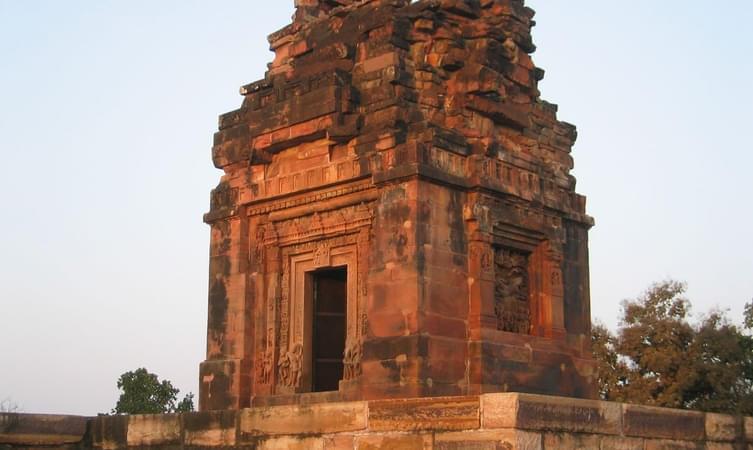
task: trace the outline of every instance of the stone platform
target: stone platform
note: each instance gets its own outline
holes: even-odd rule
[[[245,449],[408,449],[503,449],[507,450],[592,449],[753,449],[753,418],[666,409],[615,403],[523,394],[506,393],[475,396],[261,407],[234,411],[214,411],[169,415],[102,416],[95,418],[17,414],[0,414],[0,449],[23,448],[112,449],[130,448],[185,449],[219,447]]]

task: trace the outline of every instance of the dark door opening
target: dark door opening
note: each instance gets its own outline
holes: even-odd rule
[[[339,387],[339,382],[343,377],[343,360],[345,348],[346,336],[347,290],[347,269],[344,267],[313,272],[313,300],[314,306],[312,350],[313,374],[312,392],[338,391]]]

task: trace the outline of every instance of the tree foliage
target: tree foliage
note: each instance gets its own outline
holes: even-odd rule
[[[606,399],[615,399],[619,398],[622,387],[625,381],[623,377],[626,372],[625,364],[616,351],[617,339],[603,324],[596,323],[592,328],[592,345],[594,358],[597,363],[599,393],[601,398]]]
[[[144,368],[122,374],[118,380],[117,385],[121,392],[119,399],[112,413],[117,414],[155,414],[194,411],[193,393],[187,394],[182,400],[178,400],[179,389],[173,387],[171,382],[167,380],[160,381],[157,375],[149,372]]]
[[[744,316],[744,323],[743,323],[746,329],[753,329],[753,300],[750,301],[752,302],[750,302],[745,305]]]
[[[594,325],[592,335],[594,355],[598,363],[598,379],[601,398],[607,400],[728,413],[753,414],[753,338],[742,328],[731,323],[723,311],[712,311],[694,325],[689,320],[690,302],[684,296],[686,288],[684,283],[670,280],[652,285],[641,297],[623,302],[623,314],[617,334],[613,334],[603,325]],[[743,324],[748,329],[753,328],[753,301],[746,306]]]

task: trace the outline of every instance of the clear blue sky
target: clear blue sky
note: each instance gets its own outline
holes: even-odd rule
[[[0,221],[0,399],[11,396],[25,411],[94,414],[111,410],[117,398],[116,379],[123,372],[143,366],[173,381],[181,390],[196,392],[205,347],[208,228],[200,220],[220,174],[211,164],[210,149],[219,114],[239,107],[238,86],[261,78],[270,57],[265,36],[289,22],[293,1],[104,0],[92,1],[0,0],[0,193],[3,215]],[[560,105],[560,118],[579,126],[580,137],[574,152],[579,191],[589,197],[589,211],[598,221],[590,236],[593,315],[615,327],[621,300],[639,295],[653,281],[671,277],[689,282],[689,295],[698,314],[716,306],[729,309],[737,321],[744,303],[753,297],[753,112],[753,2],[733,0],[717,6],[701,0],[572,1],[530,0],[528,4],[538,11],[535,62],[548,71],[542,87],[543,98]]]

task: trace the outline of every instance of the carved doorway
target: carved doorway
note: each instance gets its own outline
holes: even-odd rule
[[[312,341],[312,392],[338,391],[339,383],[343,378],[343,361],[345,349],[347,329],[347,267],[319,270],[312,273],[313,306]]]

